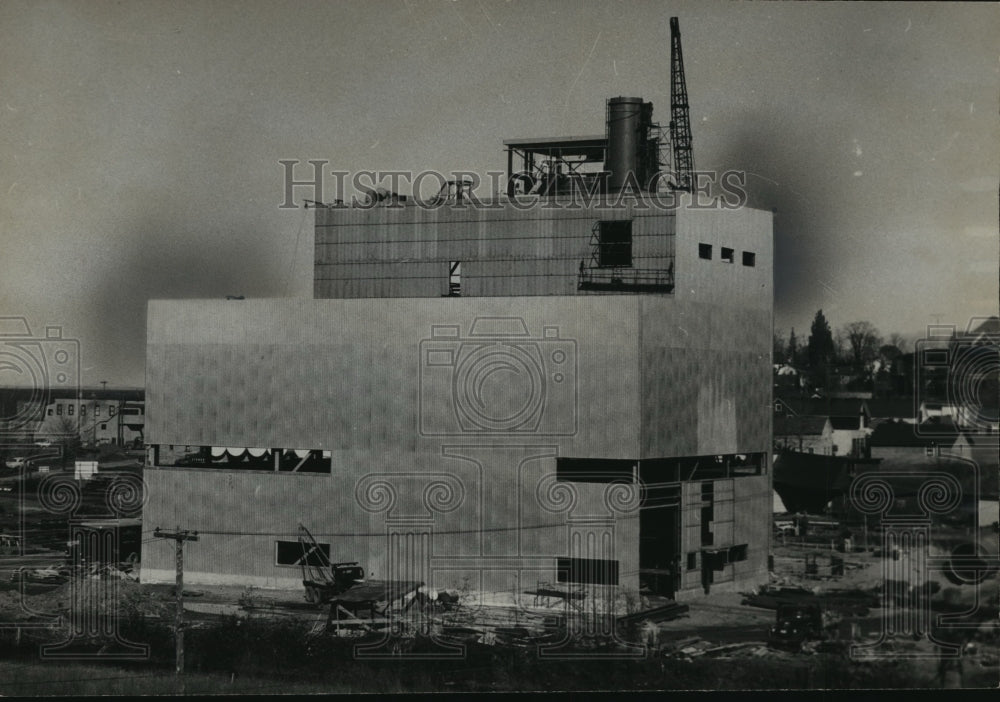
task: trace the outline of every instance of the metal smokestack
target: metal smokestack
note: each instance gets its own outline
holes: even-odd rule
[[[629,172],[633,173],[640,186],[645,188],[650,175],[649,171],[648,144],[652,112],[652,103],[647,103],[638,97],[619,97],[609,99],[607,103],[607,132],[608,142],[605,166],[605,170],[609,172],[607,186],[609,192],[618,192],[627,181]]]

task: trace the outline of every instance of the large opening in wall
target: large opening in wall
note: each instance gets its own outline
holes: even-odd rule
[[[296,541],[282,541],[278,540],[275,547],[275,565],[298,566],[304,565],[321,567],[330,562],[330,545],[325,543],[317,544],[318,550],[314,551],[304,551],[302,542]]]
[[[599,222],[599,236],[598,265],[603,268],[610,267],[632,267],[632,220],[608,220]]]
[[[732,478],[763,475],[767,473],[767,453],[758,453],[699,456],[647,459],[640,461],[640,474],[645,482],[673,482]]]
[[[619,585],[619,562],[615,560],[581,558],[567,557],[558,557],[557,562],[557,582],[562,583],[594,584],[599,585]]]
[[[656,506],[644,506],[640,509],[639,520],[639,578],[640,590],[672,598],[681,585],[682,563],[680,548],[680,504]]]
[[[681,551],[681,485],[674,480],[674,471],[665,471],[662,464],[640,462],[639,477],[643,487],[643,499],[639,514],[639,576],[640,590],[671,598],[682,585],[681,580],[686,561]]]
[[[176,445],[164,445],[152,445],[156,465],[163,466],[194,467],[217,469],[298,473],[317,473],[330,474],[332,470],[332,452],[318,449],[297,449]]]
[[[557,480],[561,482],[601,483],[620,482],[633,482],[635,461],[615,459],[598,459],[563,457],[556,457],[556,472]]]

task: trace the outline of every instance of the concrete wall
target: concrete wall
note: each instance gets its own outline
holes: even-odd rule
[[[713,481],[713,518],[711,528],[714,543],[704,548],[721,549],[744,544],[748,546],[746,560],[729,564],[721,571],[714,571],[709,593],[741,591],[768,583],[767,561],[770,550],[772,497],[771,478],[770,474]],[[682,528],[681,539],[682,589],[676,594],[679,600],[696,598],[705,595],[702,580],[701,508],[705,504],[701,498],[701,482],[695,481],[682,485]],[[688,570],[688,556],[696,552],[695,568]]]
[[[320,543],[330,544],[333,561],[359,561],[372,578],[416,578],[440,588],[455,588],[468,576],[475,588],[500,593],[534,588],[539,580],[556,581],[555,559],[560,556],[619,559],[623,586],[635,588],[637,572],[638,513],[608,509],[604,494],[607,486],[555,483],[552,447],[485,447],[453,446],[438,450],[436,469],[404,470],[412,464],[372,466],[369,456],[356,455],[352,463],[342,460],[331,475],[280,473],[196,468],[153,468],[144,473],[151,498],[142,515],[148,528],[179,526],[200,531],[200,539],[185,548],[185,580],[192,583],[243,583],[260,587],[299,587],[302,580],[300,568],[275,564],[276,541],[295,541],[299,522],[305,524]],[[166,582],[174,579],[172,543],[154,541],[143,546],[143,582]],[[389,533],[428,533],[429,550],[423,563],[415,546],[394,552],[389,546]],[[608,547],[572,545],[595,531],[609,539]],[[574,505],[560,500],[572,492]]]

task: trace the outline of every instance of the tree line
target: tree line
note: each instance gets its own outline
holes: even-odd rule
[[[799,369],[820,372],[836,367],[849,366],[857,375],[871,372],[876,361],[880,361],[880,369],[887,369],[900,356],[908,352],[907,343],[901,334],[893,332],[885,339],[875,325],[868,321],[856,321],[845,324],[834,332],[822,310],[818,310],[813,320],[807,340],[801,339],[792,327],[787,337],[778,328],[774,332],[773,360],[775,364],[787,364]]]

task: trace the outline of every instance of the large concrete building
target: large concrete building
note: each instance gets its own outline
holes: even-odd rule
[[[482,207],[456,196],[428,208],[393,198],[388,206],[341,206],[316,209],[314,299],[152,301],[148,313],[146,434],[150,449],[144,526],[198,530],[201,538],[185,551],[185,580],[274,587],[299,586],[297,525],[306,524],[334,562],[357,561],[375,578],[415,577],[439,589],[467,584],[484,591],[523,591],[543,582],[586,583],[649,590],[681,598],[713,591],[743,589],[766,582],[770,532],[772,253],[771,212],[719,206],[656,206],[635,197],[569,204],[557,189],[528,207],[518,195],[498,196]],[[173,544],[156,540],[143,546],[143,580],[164,582],[174,578]],[[510,152],[552,150],[553,140],[507,142]],[[590,137],[582,149],[608,163],[609,142]],[[579,140],[558,141],[565,155]]]

